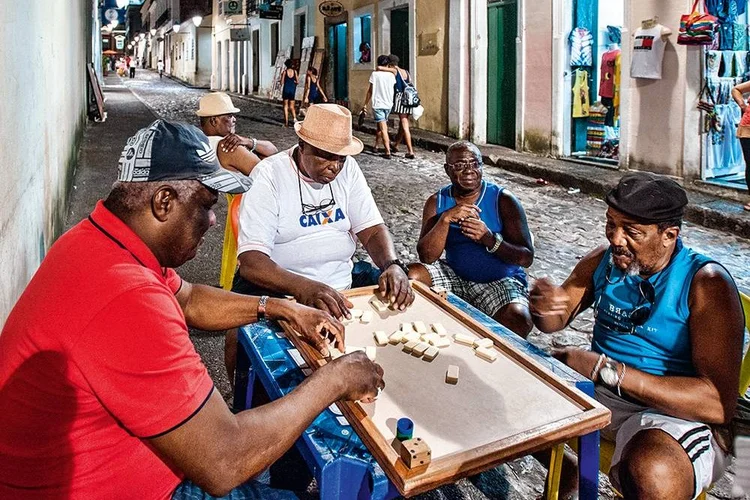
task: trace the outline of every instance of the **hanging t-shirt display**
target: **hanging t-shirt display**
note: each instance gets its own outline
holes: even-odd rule
[[[662,64],[666,43],[662,36],[662,25],[657,25],[649,29],[640,28],[635,31],[630,73],[632,78],[662,79]]]
[[[605,52],[602,56],[601,61],[601,75],[599,89],[599,96],[607,98],[614,98],[615,94],[615,82],[616,66],[617,60],[621,52],[619,48]]]
[[[570,35],[571,55],[570,65],[573,67],[580,66],[593,66],[593,57],[592,53],[593,37],[589,30],[585,28],[578,27],[578,28],[573,29]]]
[[[590,109],[589,97],[588,72],[585,70],[578,69],[575,74],[575,82],[572,90],[573,94],[573,102],[572,107],[573,109],[572,118],[583,118],[589,116],[589,107]]]

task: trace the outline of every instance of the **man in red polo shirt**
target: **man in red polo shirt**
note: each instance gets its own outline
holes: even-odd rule
[[[249,480],[279,457],[323,409],[338,399],[372,399],[383,385],[381,369],[360,353],[344,356],[317,371],[289,395],[265,406],[232,415],[215,387],[188,337],[187,324],[205,330],[221,330],[264,318],[287,320],[312,344],[326,354],[328,333],[334,335],[339,348],[343,348],[343,325],[326,313],[283,300],[241,295],[184,281],[172,270],[194,257],[207,229],[217,221],[212,208],[219,192],[240,193],[250,188],[246,177],[221,169],[205,135],[194,126],[158,121],[131,137],[120,158],[119,178],[106,200],[99,202],[91,215],[57,240],[11,313],[0,336],[0,498],[166,498],[206,492],[219,497],[233,490],[241,498],[264,496],[287,497]]]

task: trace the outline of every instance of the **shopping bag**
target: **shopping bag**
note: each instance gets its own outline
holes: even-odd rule
[[[695,0],[692,8],[692,12],[681,16],[680,25],[677,43],[684,45],[711,45],[716,35],[717,18],[707,13],[706,10],[704,0]]]

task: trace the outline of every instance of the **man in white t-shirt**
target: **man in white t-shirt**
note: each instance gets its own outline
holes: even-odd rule
[[[295,123],[295,130],[300,139],[299,145],[261,161],[250,174],[253,185],[243,198],[239,218],[238,252],[239,268],[232,290],[236,292],[272,296],[292,296],[300,303],[321,309],[340,319],[351,317],[349,310],[353,305],[339,292],[352,287],[377,283],[383,296],[389,299],[395,308],[403,310],[415,300],[409,283],[405,264],[398,259],[390,234],[377,207],[360,167],[352,156],[361,152],[363,144],[351,134],[351,114],[346,108],[331,103],[309,106],[305,121]],[[368,279],[353,281],[353,257],[358,239],[382,273],[372,268],[363,273]],[[235,361],[236,335],[227,333],[226,362],[231,381]]]
[[[393,107],[396,79],[393,73],[386,71],[373,71],[369,80],[369,86],[362,110],[366,112],[367,108],[367,103],[372,102],[373,116],[378,128],[375,139],[375,150],[377,150],[378,144],[381,138],[384,144],[385,150],[384,157],[389,159],[391,155],[390,142],[387,119]],[[380,55],[377,61],[378,66],[386,67],[390,64],[389,56],[385,55]]]

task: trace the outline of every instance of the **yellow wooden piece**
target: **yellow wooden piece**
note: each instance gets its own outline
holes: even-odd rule
[[[750,385],[750,349],[744,357],[741,367],[740,376],[739,395],[744,396]],[[745,325],[747,330],[750,331],[750,296],[740,292],[740,296],[745,318]]]
[[[554,446],[551,450],[550,466],[548,478],[546,486],[545,496],[546,500],[558,500],[559,490],[564,452],[564,443]]]
[[[223,248],[219,281],[220,286],[225,290],[231,290],[232,285],[237,266],[237,236],[233,227],[232,220],[233,215],[236,217],[237,213],[233,214],[233,210],[239,210],[239,199],[233,203],[234,197],[241,198],[236,195],[227,194],[228,213],[225,226]]]

